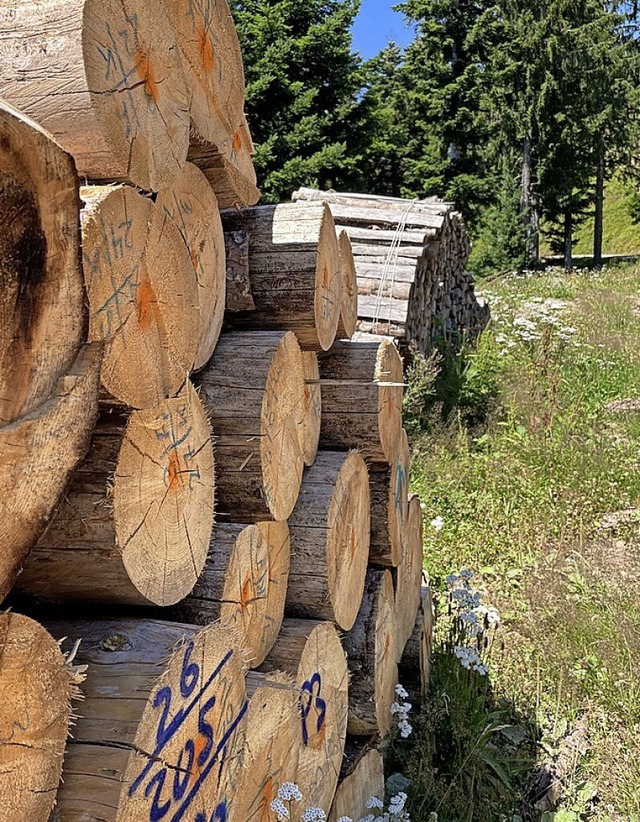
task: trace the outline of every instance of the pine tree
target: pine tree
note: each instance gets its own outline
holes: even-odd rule
[[[293,189],[304,184],[358,190],[363,186],[362,166],[364,154],[372,139],[373,111],[365,86],[365,75],[361,59],[351,49],[351,26],[359,7],[358,0],[236,0],[232,7],[242,47],[247,82],[246,101],[248,119],[256,145],[255,163],[264,201],[273,202],[289,199]]]

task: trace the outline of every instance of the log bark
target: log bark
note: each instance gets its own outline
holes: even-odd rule
[[[171,186],[161,190],[156,200],[156,207],[172,221],[181,235],[192,262],[196,275],[201,334],[194,365],[195,370],[202,368],[212,355],[220,335],[226,303],[226,277],[225,244],[217,200],[208,182],[200,170],[194,165],[187,163]]]
[[[104,341],[107,346],[101,376],[103,385],[112,396],[135,408],[149,408],[178,393],[194,365],[203,329],[203,319],[200,311],[198,279],[188,250],[176,225],[165,211],[129,187],[101,187],[82,190],[87,206],[83,214],[83,246],[84,270],[90,314],[90,339]]]
[[[219,146],[205,140],[196,132],[192,130],[188,159],[199,167],[207,178],[215,193],[221,208],[245,208],[255,205],[261,197],[256,184],[256,174],[252,159],[254,149],[246,118],[244,118],[230,140]]]
[[[370,569],[367,573],[364,597],[353,629],[343,637],[343,646],[347,654],[350,675],[348,732],[355,735],[367,735],[378,733],[383,737],[389,733],[392,722],[391,706],[394,701],[395,687],[398,681],[398,643],[394,593],[391,571]]]
[[[420,608],[421,598],[423,555],[423,519],[420,498],[416,495],[411,495],[408,506],[408,516],[402,548],[401,560],[396,572],[396,610],[398,625],[399,653],[400,657],[414,630],[416,617]]]
[[[406,431],[402,429],[396,453],[391,464],[370,472],[371,512],[371,536],[369,562],[373,565],[385,567],[397,567],[405,560],[403,548],[406,538],[405,532],[408,516],[408,494],[410,475],[410,453]]]
[[[247,691],[250,695],[246,720],[242,767],[235,796],[230,801],[228,812],[228,822],[265,822],[274,816],[269,804],[277,797],[279,787],[286,782],[296,782],[300,749],[302,744],[299,728],[300,721],[299,714],[300,693],[290,676],[279,674],[260,675],[250,671],[247,677]]]
[[[44,531],[64,492],[72,472],[85,455],[97,415],[99,375],[101,356],[100,346],[90,345],[81,351],[74,365],[66,375],[61,376],[51,398],[26,416],[0,429],[0,569],[0,603],[8,594],[27,555]]]
[[[214,482],[213,452],[208,421],[195,390],[189,383],[178,397],[147,411],[104,413],[94,434],[87,457],[73,475],[69,491],[46,533],[39,541],[19,580],[19,591],[50,601],[73,601],[172,606],[190,593],[204,567],[213,526]]]
[[[351,243],[348,233],[342,229],[338,237],[340,265],[343,282],[343,296],[338,327],[336,334],[336,339],[351,339],[356,331],[358,311],[358,283],[355,262]]]
[[[269,613],[269,590],[270,586],[269,555],[267,540],[257,525],[221,524],[216,527],[204,570],[191,593],[172,612],[176,619],[192,624],[207,625],[219,619],[235,628],[242,640],[252,666],[258,665],[263,661],[271,647],[265,629],[268,619],[273,621],[274,615]]]
[[[233,322],[236,327],[294,330],[303,350],[328,350],[334,342],[341,310],[343,288],[336,231],[328,206],[321,204],[298,205],[283,204],[275,206],[260,206],[240,212],[223,212],[223,224],[226,231],[244,230],[249,234],[250,248],[249,266],[252,292],[256,307],[255,311],[233,315]]]
[[[47,623],[53,636],[80,642],[76,660],[88,666],[81,715],[78,719],[64,765],[63,778],[52,822],[144,822],[153,819],[224,819],[241,764],[237,751],[247,708],[242,649],[232,629],[217,625],[200,630],[188,626],[156,621],[113,620],[90,622],[79,621]]]
[[[0,207],[4,227],[0,241],[0,426],[4,426],[37,409],[55,390],[57,382],[72,366],[84,338],[86,317],[80,257],[78,181],[72,158],[34,123],[3,102],[0,106]]]
[[[385,791],[384,766],[382,756],[378,750],[369,750],[359,760],[350,774],[341,780],[336,792],[335,798],[328,817],[328,822],[337,822],[344,817],[350,818],[355,822],[367,816],[370,812],[367,802],[372,796],[384,801]]]
[[[2,819],[46,822],[55,802],[72,715],[71,700],[79,696],[78,686],[82,679],[81,674],[68,665],[57,643],[41,625],[22,615],[8,612],[0,614],[0,691],[2,698],[0,705],[0,794],[3,800]]]
[[[343,449],[358,448],[370,461],[391,463],[397,451],[402,428],[403,365],[397,350],[390,340],[379,343],[360,343],[344,342],[336,344],[330,353],[319,358],[323,404],[320,448]]]
[[[304,396],[300,429],[301,444],[305,465],[311,466],[315,460],[317,454],[320,434],[322,411],[322,401],[318,359],[314,352],[302,352],[302,358],[305,380]]]
[[[93,180],[129,180],[143,189],[156,190],[171,183],[186,161],[189,137],[189,101],[188,90],[174,32],[159,0],[76,0],[47,0],[43,1],[5,0],[2,5],[6,21],[1,38],[0,74],[3,97],[45,127],[75,159],[80,175]]]
[[[226,310],[230,312],[255,310],[255,303],[253,299],[249,274],[249,238],[247,233],[242,231],[224,233],[227,263],[226,278]]]
[[[247,522],[269,520],[284,521],[290,516],[297,499],[303,472],[303,459],[298,428],[304,393],[304,379],[300,349],[292,332],[233,332],[222,336],[213,357],[198,379],[204,401],[216,434],[218,512],[219,518]]]
[[[434,621],[434,611],[431,591],[428,584],[423,584],[421,591],[421,603],[411,636],[406,645],[399,664],[399,672],[400,680],[409,692],[409,697],[414,703],[419,703],[426,695],[429,683],[433,639]]]
[[[289,521],[291,540],[291,567],[285,612],[292,616],[334,620],[343,630],[349,630],[355,621],[362,596],[368,556],[370,529],[370,501],[367,469],[363,459],[358,453],[319,452],[314,465],[305,473],[298,501]]]
[[[348,699],[348,678],[346,660],[335,628],[329,623],[303,620],[285,619],[278,641],[260,669],[264,672],[282,671],[292,676],[299,693],[298,735],[301,742],[296,782],[306,800],[317,807],[330,808],[337,785],[346,739]],[[293,820],[298,822],[303,808],[294,809]]]

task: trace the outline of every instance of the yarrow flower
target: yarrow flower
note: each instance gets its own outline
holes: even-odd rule
[[[275,798],[270,803],[269,807],[272,812],[276,814],[278,822],[282,822],[290,818],[288,810],[280,798]]]
[[[321,808],[315,807],[310,807],[303,812],[302,817],[303,822],[326,822],[326,813]]]
[[[382,800],[375,796],[371,796],[366,802],[366,807],[370,809],[384,809],[384,804]]]
[[[411,734],[413,729],[408,720],[408,714],[412,707],[411,703],[405,701],[401,703],[394,701],[390,707],[391,712],[397,720],[397,726],[400,732],[401,738],[408,738]],[[400,699],[406,699],[408,696],[407,690],[399,683],[396,687],[396,693]],[[368,805],[366,807],[372,807]]]
[[[285,782],[280,787],[278,791],[278,796],[281,800],[290,801],[301,801],[303,797],[301,792],[296,784],[292,782]]]
[[[472,589],[471,582],[474,577],[474,572],[465,568],[458,575],[452,574],[445,579],[450,590],[450,600],[455,609],[454,618],[458,631],[457,635],[458,643],[454,648],[454,654],[464,668],[484,677],[488,672],[488,667],[482,659],[479,650],[480,637],[489,629],[497,627],[500,622],[500,614],[495,607],[482,605],[482,592]]]
[[[441,531],[444,527],[445,522],[442,516],[437,516],[430,523],[432,528],[437,531]]]

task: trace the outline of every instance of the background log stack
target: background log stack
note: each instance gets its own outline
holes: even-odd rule
[[[359,818],[364,800],[384,787],[378,744],[392,729],[398,665],[419,693],[431,625],[421,599],[422,509],[408,494],[410,451],[402,423],[403,367],[391,340],[352,343],[356,314],[357,239],[322,201],[257,207],[251,141],[244,116],[242,63],[226,0],[131,0],[125,7],[117,0],[0,0],[0,92],[54,132],[90,185],[80,188],[73,160],[47,133],[8,105],[0,109],[0,211],[10,227],[0,242],[0,599],[41,619],[0,614],[0,740],[26,709],[35,720],[25,731],[39,742],[23,780],[13,779],[23,761],[0,746],[0,779],[10,774],[1,822],[132,822],[161,818],[208,822],[276,819],[269,806],[285,782],[296,782],[305,798],[290,808],[293,821],[310,805]],[[86,672],[76,727],[62,762],[73,690]],[[42,673],[42,686],[15,687],[27,665]]]
[[[360,330],[375,334],[392,336],[408,344],[414,342],[423,354],[429,354],[435,339],[458,347],[463,338],[473,340],[485,327],[489,319],[489,309],[483,298],[476,296],[473,277],[466,271],[470,245],[461,216],[452,205],[436,198],[413,200],[301,188],[292,195],[297,203],[324,202],[329,205],[338,229],[346,232],[352,243],[358,286],[358,326]]]

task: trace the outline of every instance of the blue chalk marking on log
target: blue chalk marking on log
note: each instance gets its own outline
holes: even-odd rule
[[[309,740],[309,733],[307,723],[308,718],[312,708],[315,707],[318,713],[316,733],[321,731],[326,718],[326,702],[321,698],[322,682],[321,676],[317,671],[311,678],[303,683],[299,700],[302,729],[303,743],[307,747]],[[303,703],[306,698],[306,704]]]
[[[404,502],[407,495],[406,492],[406,483],[407,477],[403,466],[399,465],[396,468],[396,488],[394,502],[395,510],[400,513],[402,522],[404,519]]]

